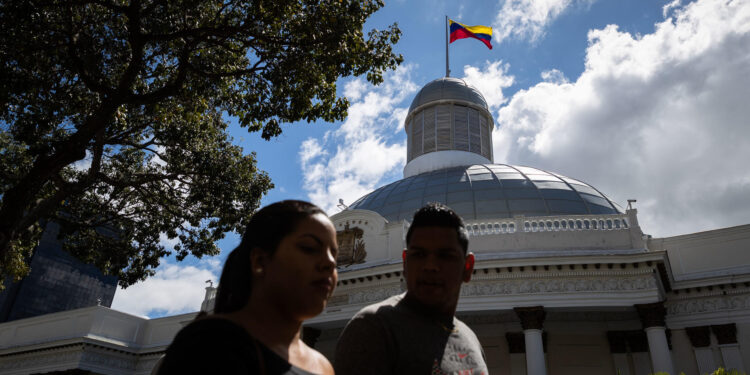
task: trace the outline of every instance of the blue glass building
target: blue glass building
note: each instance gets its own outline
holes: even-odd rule
[[[59,228],[57,224],[49,223],[31,259],[30,265],[31,269],[30,274],[17,283],[5,281],[5,291],[0,293],[0,323],[20,319],[100,304],[110,308],[116,289],[117,277],[104,275],[96,266],[86,264],[62,250],[62,245],[57,238]]]

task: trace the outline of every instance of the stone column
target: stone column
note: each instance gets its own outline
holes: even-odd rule
[[[516,307],[514,310],[520,319],[524,333],[526,356],[527,375],[547,375],[542,332],[544,319],[546,315],[543,306],[535,306],[533,307]]]
[[[733,322],[729,324],[719,325],[712,325],[711,329],[716,337],[718,342],[722,357],[724,362],[724,366],[727,370],[734,369],[741,371],[745,371],[736,334],[736,326]]]
[[[630,375],[630,368],[628,360],[626,335],[624,331],[607,331],[607,337],[609,344],[610,352],[612,356],[616,374],[621,375]]]
[[[510,375],[526,375],[526,369],[525,346],[524,334],[520,332],[506,332],[506,339],[508,344],[510,359]]]
[[[673,329],[671,340],[672,344],[673,360],[675,367],[675,374],[685,373],[686,374],[699,374],[694,351],[687,334],[684,328],[682,329]]]
[[[652,369],[651,361],[649,355],[649,346],[646,333],[640,330],[634,331],[626,331],[626,340],[632,356],[634,368],[634,375],[648,375],[654,372]]]
[[[686,327],[686,332],[694,349],[698,369],[700,374],[709,373],[713,372],[717,367],[714,362],[713,355],[710,345],[711,342],[710,337],[710,330],[708,326],[701,326],[697,327]]]
[[[674,373],[668,342],[666,335],[666,324],[665,322],[666,310],[662,301],[656,303],[635,305],[648,339],[649,349],[654,372],[666,372],[670,374]]]

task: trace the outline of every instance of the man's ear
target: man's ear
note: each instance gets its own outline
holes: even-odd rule
[[[469,252],[466,256],[465,259],[465,263],[463,273],[463,281],[468,283],[471,279],[473,272],[475,261],[475,257],[473,253]]]

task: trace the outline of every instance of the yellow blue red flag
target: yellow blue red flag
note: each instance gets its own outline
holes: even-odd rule
[[[449,19],[450,35],[450,43],[456,40],[466,38],[474,38],[481,41],[490,49],[492,49],[491,39],[492,33],[492,28],[487,26],[478,25],[474,26],[468,26]]]

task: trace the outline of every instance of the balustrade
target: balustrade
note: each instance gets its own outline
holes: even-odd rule
[[[519,231],[527,233],[542,232],[577,231],[598,231],[625,230],[629,229],[628,219],[627,215],[591,215],[583,216],[580,215],[576,216],[564,216],[529,218],[525,217],[506,219],[484,221],[474,220],[466,222],[466,228],[470,236],[477,236],[503,234],[512,234]]]

